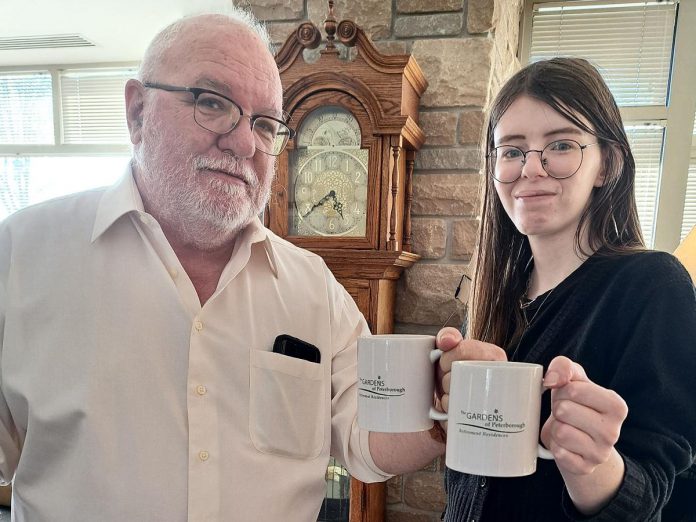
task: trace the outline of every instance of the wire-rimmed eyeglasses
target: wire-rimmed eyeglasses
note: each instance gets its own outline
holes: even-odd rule
[[[225,134],[235,129],[244,114],[240,106],[233,100],[217,92],[203,88],[174,86],[166,84],[151,82],[143,82],[143,87],[173,92],[188,92],[192,94],[194,99],[194,119],[198,125],[207,130],[220,135]],[[256,149],[266,154],[277,156],[283,151],[289,140],[293,138],[296,133],[283,120],[270,116],[259,114],[248,115],[253,136],[254,136]]]
[[[551,142],[541,150],[532,149],[525,151],[516,146],[503,144],[492,149],[488,155],[490,163],[490,171],[495,180],[502,183],[512,183],[521,177],[523,168],[527,161],[527,155],[532,152],[540,153],[541,166],[548,175],[556,179],[563,179],[571,177],[579,170],[583,160],[583,150],[590,146],[600,144],[596,142],[583,145],[573,139],[563,139]]]

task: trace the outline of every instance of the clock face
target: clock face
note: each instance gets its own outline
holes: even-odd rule
[[[360,128],[352,114],[339,107],[322,107],[309,115],[301,128],[290,169],[291,188],[290,193],[289,226],[291,235],[306,236],[338,236],[361,237],[366,235],[368,165],[368,150],[360,148]]]

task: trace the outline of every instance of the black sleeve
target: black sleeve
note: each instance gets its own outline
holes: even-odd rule
[[[690,467],[694,460],[696,449],[696,297],[693,283],[683,266],[672,255],[655,252],[636,256],[614,279],[611,306],[615,320],[612,328],[607,327],[606,338],[614,345],[605,348],[619,354],[612,364],[616,365],[610,382],[606,386],[621,395],[628,405],[629,411],[616,446],[626,465],[624,480],[613,500],[593,517],[584,517],[575,510],[566,493],[563,500],[566,513],[571,519],[598,521],[640,521],[659,520],[662,510],[671,494],[676,475]]]

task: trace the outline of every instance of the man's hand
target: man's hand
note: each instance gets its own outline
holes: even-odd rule
[[[458,360],[478,360],[507,361],[507,356],[503,349],[495,345],[470,339],[463,339],[461,333],[456,329],[449,326],[439,331],[436,338],[436,346],[444,352],[437,365],[436,388],[437,395],[444,411],[448,412],[449,392],[450,388],[452,363]]]
[[[544,385],[551,389],[551,405],[552,413],[545,423],[541,431],[542,442],[553,454],[560,472],[585,475],[593,473],[597,467],[607,462],[615,451],[614,446],[618,440],[622,424],[629,412],[626,403],[617,393],[593,383],[580,365],[563,356],[558,356],[551,361],[544,380]]]

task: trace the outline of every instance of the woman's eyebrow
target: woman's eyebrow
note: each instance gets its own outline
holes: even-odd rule
[[[584,133],[576,127],[564,127],[562,128],[553,130],[548,132],[544,134],[544,137],[554,136],[560,134],[568,134],[581,135]]]

